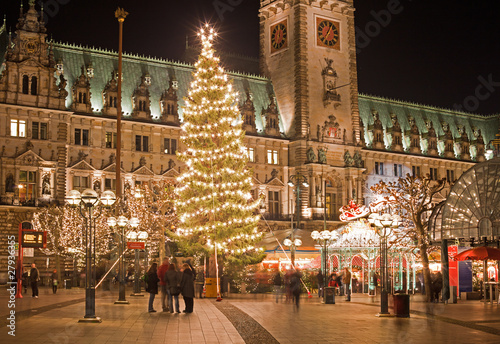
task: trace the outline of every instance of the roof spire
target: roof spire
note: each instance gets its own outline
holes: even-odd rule
[[[20,16],[24,15],[23,14],[23,0],[21,0],[20,3]]]

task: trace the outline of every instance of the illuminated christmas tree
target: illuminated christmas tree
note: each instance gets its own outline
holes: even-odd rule
[[[199,34],[202,44],[202,50],[198,60],[195,64],[195,70],[183,111],[184,121],[181,141],[187,149],[177,155],[189,167],[178,179],[176,209],[179,220],[178,234],[188,240],[180,240],[181,247],[189,255],[204,252],[224,257],[224,262],[228,264],[250,264],[263,260],[263,251],[255,246],[261,238],[257,225],[260,217],[257,210],[261,201],[252,199],[251,193],[252,183],[252,173],[247,168],[248,159],[244,142],[244,133],[237,102],[237,93],[233,91],[232,85],[224,71],[219,65],[219,58],[215,56],[212,42],[216,35],[213,29],[206,26]]]

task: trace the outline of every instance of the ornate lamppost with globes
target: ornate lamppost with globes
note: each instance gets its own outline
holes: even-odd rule
[[[119,246],[119,299],[114,304],[129,304],[125,296],[125,268],[124,263],[125,241],[125,228],[130,225],[133,229],[138,227],[139,223],[138,219],[134,217],[129,220],[124,216],[122,215],[117,218],[111,217],[107,218],[107,224],[112,228],[116,227],[121,229]]]
[[[104,191],[99,199],[97,192],[91,189],[86,189],[81,193],[77,190],[71,190],[65,200],[72,206],[78,208],[81,215],[85,220],[85,235],[86,267],[85,288],[86,292],[85,301],[85,317],[78,322],[100,323],[103,320],[95,315],[95,299],[96,277],[96,269],[95,265],[96,255],[96,248],[95,227],[94,223],[95,219],[101,215],[103,206],[108,207],[114,204],[116,200],[115,194],[111,191]],[[98,214],[93,213],[96,206],[98,209]]]
[[[132,296],[145,296],[141,293],[140,280],[140,269],[139,254],[139,250],[145,248],[145,243],[148,237],[148,233],[145,231],[137,231],[132,230],[127,233],[126,238],[127,236],[128,244],[129,248],[133,248],[135,252],[135,258],[134,281],[134,290]]]
[[[398,215],[385,214],[381,215],[373,213],[368,218],[369,224],[376,226],[377,233],[380,237],[380,247],[382,280],[381,303],[381,309],[377,316],[384,317],[391,316],[388,310],[388,292],[387,288],[389,283],[388,279],[387,258],[387,239],[392,233],[393,229],[398,228],[401,222],[401,217]]]
[[[302,245],[302,241],[300,239],[296,238],[293,239],[287,238],[285,240],[284,238],[283,245],[289,247],[290,247],[291,255],[291,261],[292,269],[295,269],[295,252],[296,248]],[[293,233],[292,236],[293,238]]]
[[[300,245],[296,245],[295,234],[295,230],[300,228],[300,217],[301,209],[300,186],[309,187],[306,176],[299,173],[294,174],[289,177],[288,186],[296,188],[296,206],[297,226],[296,228],[292,228],[291,239],[284,239],[290,241],[291,245],[287,245],[284,241],[285,246],[289,246],[291,251],[291,262],[293,269],[295,266],[295,248]],[[302,242],[299,240],[301,244]]]
[[[327,257],[328,247],[329,243],[334,240],[338,237],[335,231],[322,230],[321,232],[317,231],[313,231],[310,236],[316,241],[322,245],[323,264],[322,268],[324,277],[323,279],[324,287],[327,286],[327,281],[328,275],[327,277],[328,266],[327,262],[328,256]],[[325,294],[323,291],[323,299],[325,298]]]

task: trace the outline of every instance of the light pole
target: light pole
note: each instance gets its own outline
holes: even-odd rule
[[[295,269],[295,252],[296,248],[302,245],[302,241],[299,239],[292,239],[286,238],[285,240],[284,238],[283,245],[289,247],[290,247],[291,255],[291,259],[292,269]],[[292,236],[293,238],[293,234],[292,232]]]
[[[114,204],[116,200],[115,194],[111,191],[104,191],[99,199],[97,193],[91,189],[86,189],[81,194],[76,190],[71,190],[68,194],[66,200],[72,207],[78,207],[80,214],[84,218],[86,223],[85,234],[86,266],[86,273],[85,286],[86,290],[85,307],[85,317],[78,322],[82,322],[99,323],[103,320],[95,315],[95,299],[96,277],[96,270],[95,266],[96,256],[96,249],[95,226],[93,223],[97,217],[101,216],[102,210],[102,206],[108,207]],[[96,214],[93,213],[95,207],[99,207],[99,212]]]
[[[324,277],[323,279],[324,287],[327,286],[327,273],[328,269],[327,262],[327,254],[328,246],[329,242],[337,238],[337,232],[333,231],[324,230],[320,232],[318,231],[312,231],[311,236],[314,240],[323,245],[322,249],[323,253],[323,266],[322,268]],[[324,291],[323,293],[323,299],[325,296]]]
[[[128,219],[122,215],[117,218],[111,217],[107,218],[107,224],[112,228],[117,227],[121,229],[121,233],[119,233],[120,238],[119,249],[119,299],[114,304],[129,304],[125,296],[125,270],[124,263],[125,241],[125,228],[129,225],[133,228],[137,227],[139,223],[138,219],[134,218]]]
[[[388,284],[387,255],[387,237],[391,234],[393,229],[398,227],[401,222],[400,216],[388,214],[379,215],[373,212],[368,218],[369,223],[377,228],[377,233],[380,237],[380,246],[382,282],[381,301],[381,312],[376,316],[390,316],[388,309],[388,292],[387,288]]]
[[[309,187],[306,176],[299,173],[296,174],[289,177],[288,185],[291,187],[296,187],[296,203],[297,229],[300,229],[300,218],[301,208],[300,187],[301,183],[304,187]],[[295,228],[292,228],[291,241],[292,245],[290,246],[291,252],[291,262],[293,269],[295,266]],[[289,245],[284,244],[288,247]],[[296,245],[299,246],[301,245]]]
[[[145,248],[145,243],[148,237],[148,233],[144,231],[140,231],[136,232],[132,230],[127,233],[127,239],[129,240],[128,244],[129,248],[133,248],[135,252],[135,258],[134,281],[134,292],[130,296],[144,296],[144,294],[141,294],[140,279],[140,273],[139,250]]]

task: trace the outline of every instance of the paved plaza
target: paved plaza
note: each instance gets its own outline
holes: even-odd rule
[[[31,298],[28,293],[24,298],[16,300],[16,310],[15,337],[9,336],[7,324],[8,308],[8,296],[4,287],[0,292],[0,311],[4,325],[0,334],[0,343],[221,343],[451,343],[500,343],[500,305],[486,305],[478,301],[464,301],[457,304],[426,304],[415,299],[411,302],[412,318],[379,318],[375,316],[379,309],[377,300],[355,295],[350,303],[337,296],[336,305],[322,304],[315,294],[311,299],[304,295],[298,312],[290,303],[275,303],[271,295],[235,295],[218,303],[213,299],[195,299],[194,313],[147,313],[147,297],[127,297],[130,305],[116,305],[112,303],[118,298],[116,292],[98,291],[96,303],[96,315],[102,318],[102,324],[83,324],[77,322],[84,314],[84,289],[61,290],[55,295],[47,289],[42,288],[38,299]],[[155,303],[156,310],[161,309],[158,298]],[[183,303],[180,299],[182,311]]]

